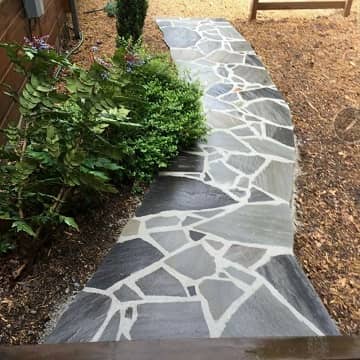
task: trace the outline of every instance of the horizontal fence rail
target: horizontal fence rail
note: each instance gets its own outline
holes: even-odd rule
[[[259,0],[253,0],[252,2],[249,20],[255,20],[257,15],[257,11],[262,10],[293,10],[316,9],[344,9],[344,16],[346,17],[350,15],[351,8],[353,0],[338,0],[300,1],[288,1],[266,2],[259,2]]]
[[[66,344],[47,345],[7,346],[0,347],[0,360],[66,360],[70,359],[83,360],[148,360],[152,359],[161,360],[275,360],[303,360],[308,359],[331,360],[351,360],[360,359],[360,337],[337,337],[271,338],[238,338],[175,340],[141,341],[131,341],[92,343]]]

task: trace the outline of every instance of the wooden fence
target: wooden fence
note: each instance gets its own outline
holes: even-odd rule
[[[267,2],[259,2],[259,0],[252,0],[252,3],[250,13],[249,20],[255,20],[257,15],[257,10],[290,10],[313,9],[344,9],[343,15],[346,17],[350,15],[351,8],[353,0],[335,0],[303,1],[289,1]]]
[[[0,360],[7,360],[220,360],[323,360],[360,360],[360,337],[348,337],[336,336],[334,337],[273,338],[237,338],[177,340],[139,341],[128,341],[114,342],[70,344],[0,347]]]

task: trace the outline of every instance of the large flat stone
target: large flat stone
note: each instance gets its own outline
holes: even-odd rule
[[[202,172],[203,170],[203,165],[204,161],[203,157],[198,155],[186,153],[182,153],[173,161],[171,163],[167,169],[166,171],[185,172]]]
[[[154,233],[151,233],[151,237],[158,243],[166,250],[170,252],[176,250],[187,243],[188,241],[186,236],[183,230],[174,230],[172,231],[166,231]]]
[[[293,163],[286,163],[275,161],[271,161],[261,173],[254,179],[253,184],[266,191],[277,196],[286,201],[290,203],[292,199],[293,187]]]
[[[158,339],[201,338],[209,338],[209,331],[205,320],[203,314],[200,302],[175,302],[173,303],[153,303],[143,304],[138,306],[138,317],[130,332],[132,340],[147,339],[145,340]]]
[[[292,248],[293,240],[293,230],[291,214],[291,209],[286,205],[283,204],[279,205],[246,205],[226,215],[204,223],[195,227],[196,230],[208,232],[223,238],[244,243],[252,243],[270,245],[283,246]]]
[[[158,213],[162,211],[171,210],[196,210],[207,209],[225,206],[234,203],[235,201],[219,189],[203,183],[203,182],[191,179],[181,177],[165,176],[160,176],[152,185],[145,197],[142,205],[136,212],[137,216],[141,216]]]
[[[239,245],[232,245],[229,249],[225,254],[224,257],[229,260],[239,264],[245,267],[249,267],[262,258],[262,257],[266,252],[266,250],[261,248],[257,248]]]
[[[294,139],[294,135],[293,130],[287,128],[279,127],[274,125],[268,124],[266,124],[266,136],[267,136],[283,144],[288,146],[293,147],[295,146]]]
[[[267,279],[287,300],[294,308],[302,314],[316,326],[326,335],[339,335],[339,332],[320,300],[314,289],[297,263],[294,257],[289,255],[280,255],[271,258],[271,261],[256,270]]]
[[[245,80],[250,83],[254,83],[264,85],[271,85],[272,83],[267,71],[266,70],[244,65],[237,65],[233,70],[234,74],[244,80]]]
[[[106,289],[121,280],[122,280],[131,274],[144,268],[159,260],[163,257],[163,254],[153,246],[139,238],[131,240],[122,243],[115,244],[103,261],[99,268],[87,284],[87,286],[102,289]]]
[[[166,260],[166,264],[173,268],[178,272],[194,280],[199,279],[205,276],[213,275],[216,269],[214,257],[209,255],[207,251],[200,245],[196,245],[181,252],[177,254]]]
[[[161,29],[163,31],[166,43],[171,47],[180,48],[186,48],[195,45],[200,38],[197,32],[187,28],[183,27],[165,27]]]
[[[222,334],[223,337],[254,337],[297,336],[314,336],[315,334],[312,330],[299,320],[282,304],[276,299],[266,287],[262,286],[259,290],[242,304],[229,321],[226,326]]]
[[[46,340],[46,343],[88,342],[91,341],[93,337],[101,326],[106,318],[107,312],[110,308],[111,301],[109,297],[99,294],[80,292],[65,312],[58,321],[55,328],[51,334]]]
[[[240,142],[233,136],[227,133],[219,131],[215,131],[208,136],[207,143],[210,146],[218,147],[226,150],[233,151],[245,152],[246,153],[250,152],[250,149]]]
[[[231,155],[228,160],[228,164],[244,173],[248,175],[252,174],[263,164],[265,160],[263,157],[256,155]]]
[[[272,155],[280,157],[289,160],[295,160],[295,151],[292,149],[281,145],[277,143],[266,139],[256,138],[247,138],[243,140],[243,141],[250,145],[255,151],[261,154],[266,155]]]
[[[117,311],[113,316],[104,330],[100,338],[99,339],[100,342],[107,341],[116,341],[117,339],[117,335],[120,325],[120,321],[121,317],[119,311]]]
[[[215,161],[217,162],[212,162],[209,166],[209,173],[216,183],[221,185],[224,186],[228,187],[232,186],[238,175],[238,174],[230,169],[226,166],[224,165],[222,161]]]
[[[262,88],[258,89],[240,92],[240,94],[243,99],[248,101],[260,98],[269,98],[282,99],[282,94],[277,90],[270,88]]]
[[[210,125],[215,128],[222,129],[230,128],[241,125],[245,124],[241,119],[240,117],[236,117],[228,114],[212,110],[207,111],[207,120]]]

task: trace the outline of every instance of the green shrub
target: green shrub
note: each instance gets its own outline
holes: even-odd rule
[[[37,240],[35,247],[41,246],[42,232],[61,223],[77,229],[76,221],[68,213],[74,193],[95,196],[100,193],[117,191],[115,184],[129,180],[138,183],[151,180],[158,169],[166,167],[169,161],[182,149],[191,145],[205,134],[206,130],[200,102],[201,94],[197,86],[186,83],[179,79],[173,65],[163,57],[151,57],[136,45],[136,52],[130,52],[124,47],[118,49],[111,63],[98,59],[89,71],[83,70],[52,50],[40,50],[33,47],[21,47],[17,45],[3,45],[19,71],[29,74],[29,80],[18,99],[22,116],[22,126],[12,126],[5,130],[7,143],[0,148],[0,220],[8,222],[8,230],[0,235],[0,253],[10,249],[14,239],[23,240],[28,243],[31,238]],[[58,79],[53,76],[55,66],[62,66],[64,75]],[[9,91],[10,96],[18,97]]]
[[[104,10],[109,17],[115,17],[116,15],[116,13],[117,5],[115,0],[111,0],[113,1],[108,1],[104,8]]]
[[[148,0],[117,0],[117,31],[119,37],[127,40],[132,39],[133,41],[137,41],[141,37],[145,19],[148,6]]]

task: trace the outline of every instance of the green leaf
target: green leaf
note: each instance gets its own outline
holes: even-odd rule
[[[75,220],[74,218],[60,215],[59,218],[60,216],[60,221],[73,228],[79,231],[79,229],[78,225]]]
[[[20,220],[13,222],[12,227],[13,228],[15,228],[17,232],[24,232],[33,237],[36,237],[36,235],[34,231],[33,230],[30,225],[28,225],[25,221]]]

